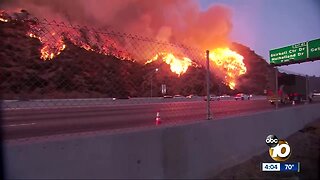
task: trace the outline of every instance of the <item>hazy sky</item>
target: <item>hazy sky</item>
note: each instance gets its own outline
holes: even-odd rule
[[[228,6],[232,11],[233,17],[233,28],[230,37],[232,41],[238,42],[248,46],[269,62],[269,50],[275,48],[281,47],[289,45],[314,39],[320,38],[320,0],[199,0],[202,8],[205,9],[214,4],[223,4]],[[282,66],[279,68],[287,71],[296,73],[320,76],[320,60],[318,61],[286,66]]]

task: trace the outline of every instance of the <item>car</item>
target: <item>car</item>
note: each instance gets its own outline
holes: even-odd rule
[[[296,93],[292,93],[288,94],[288,95],[290,102],[295,101],[295,103],[301,103],[303,100],[305,96],[305,95],[295,92]]]
[[[226,100],[231,99],[231,96],[226,94],[224,94],[218,97],[220,97],[220,100]]]
[[[224,94],[219,97],[223,98],[230,98],[232,96],[225,94]]]
[[[290,99],[287,93],[283,92],[278,91],[280,92],[278,92],[278,98],[277,96],[274,92],[270,91],[268,93],[267,99],[272,105],[276,104],[276,102],[280,103],[281,104],[287,104],[291,103]]]
[[[164,95],[163,98],[165,99],[169,98],[173,98],[173,96],[169,95]]]
[[[320,90],[314,90],[309,96],[309,102],[311,102],[320,101]]]
[[[112,98],[112,100],[116,100],[119,99],[117,100],[124,99],[130,99],[132,97],[128,96],[118,96],[120,97],[116,97]]]
[[[236,94],[234,98],[236,99],[234,100],[246,100],[244,99],[250,100],[251,97],[249,97],[251,96],[243,93],[239,93],[237,94]]]
[[[194,98],[198,98],[200,96],[196,95],[192,95],[192,94],[186,97],[187,98],[191,99]]]
[[[287,104],[291,103],[291,102],[288,95],[286,95],[280,96],[279,94],[278,99],[275,95],[271,95],[267,97],[267,99],[273,106],[278,100],[278,103],[283,104]]]
[[[220,100],[220,96],[212,95],[210,95],[210,101],[219,101]],[[204,100],[207,101],[207,96],[204,96]]]
[[[184,96],[180,95],[174,95],[173,98],[186,98]]]

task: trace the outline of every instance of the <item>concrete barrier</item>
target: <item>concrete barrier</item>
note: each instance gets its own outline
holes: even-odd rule
[[[137,105],[141,104],[162,103],[187,102],[193,102],[197,101],[200,102],[204,102],[204,97],[199,97],[192,98],[168,98],[164,99],[163,97],[143,97],[139,98],[121,99],[114,100],[111,98],[98,98],[76,99],[49,99],[27,100],[23,101],[15,100],[5,100],[1,101],[3,108],[11,110],[18,109],[46,109],[59,108],[63,108],[86,107],[103,106],[124,105]],[[254,95],[250,100],[261,100],[266,99],[266,96]],[[226,100],[229,101],[235,101],[233,96],[225,98],[221,98],[222,101]]]
[[[43,179],[51,178],[55,179],[60,178],[86,179],[101,178],[203,178],[212,177],[223,169],[233,166],[269,149],[264,142],[267,135],[272,134],[284,139],[298,130],[303,128],[306,124],[320,117],[320,103],[257,113],[251,115],[197,122],[181,125],[163,125],[148,129],[133,130],[125,132],[111,133],[101,132],[78,135],[51,137],[47,139],[29,140],[18,142],[8,142],[4,143],[5,153],[5,165],[7,178],[12,179],[20,178]]]

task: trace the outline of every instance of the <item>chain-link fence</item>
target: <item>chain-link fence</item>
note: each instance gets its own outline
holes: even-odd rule
[[[41,20],[21,14],[14,16],[8,16],[2,13],[0,25],[1,47],[0,60],[0,79],[2,106],[5,111],[5,126],[12,128],[6,132],[8,136],[19,137],[32,136],[36,133],[41,134],[52,134],[68,129],[72,132],[85,129],[104,129],[143,124],[153,124],[158,117],[167,122],[203,120],[208,118],[207,89],[206,51],[177,43],[168,42],[140,36],[107,30],[98,29],[55,21]],[[231,89],[212,70],[210,74],[209,92],[220,95]],[[228,113],[236,113],[257,108],[257,106],[266,107],[263,103],[247,106],[240,106],[227,102]],[[213,104],[211,111],[215,110],[214,115],[225,114],[226,109],[216,108]],[[26,126],[34,128],[19,130],[13,128]],[[223,99],[234,99],[229,96],[224,96]],[[214,100],[220,96],[210,97]]]
[[[133,35],[110,31],[103,31],[83,26],[66,25],[65,23],[45,20],[30,20],[26,21],[11,21],[2,25],[4,36],[2,46],[4,47],[1,76],[3,80],[1,84],[3,99],[34,99],[79,98],[115,98],[121,96],[141,97],[158,96],[165,94],[181,94],[185,95],[192,94],[199,94],[203,95],[205,83],[199,82],[196,87],[192,87],[191,81],[187,82],[191,75],[198,75],[198,80],[205,80],[205,76],[200,71],[205,61],[205,51],[181,45]],[[169,92],[162,93],[160,88],[163,83]],[[153,95],[149,92],[153,89]]]
[[[4,50],[1,54],[1,92],[4,109],[20,109],[82,107],[108,105],[158,104],[165,103],[167,108],[175,103],[180,102],[183,107],[179,112],[185,117],[187,112],[191,113],[188,102],[200,102],[198,118],[206,118],[205,102],[202,97],[206,96],[205,51],[176,43],[172,43],[130,34],[92,28],[60,22],[24,17],[15,17],[1,23],[2,44],[1,45]]]

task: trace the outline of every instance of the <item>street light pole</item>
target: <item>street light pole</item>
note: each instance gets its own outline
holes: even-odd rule
[[[151,90],[150,94],[151,98],[153,97],[153,74],[159,71],[159,70],[160,69],[156,68],[154,73],[152,70],[151,74],[150,87],[150,92]]]

